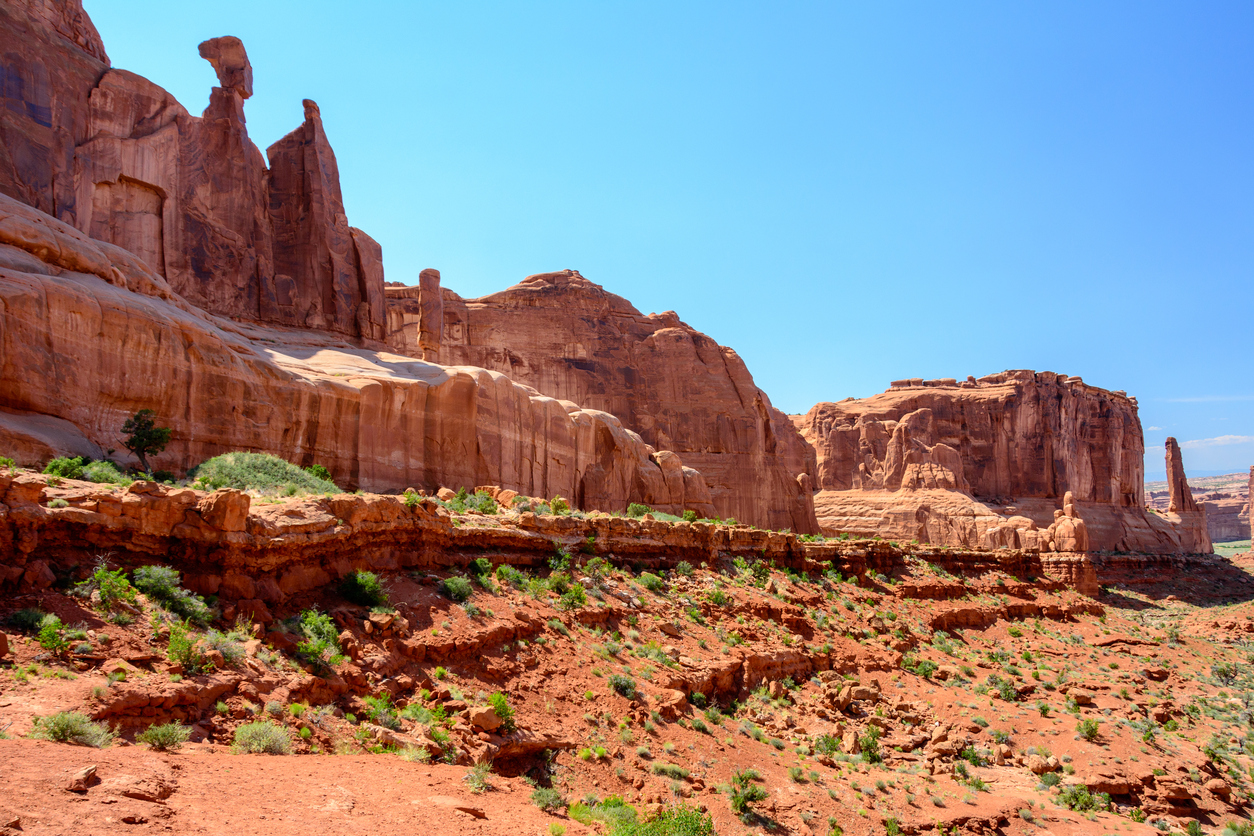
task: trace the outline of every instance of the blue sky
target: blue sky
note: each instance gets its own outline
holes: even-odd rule
[[[1148,478],[1160,477],[1167,434],[1184,441],[1186,469],[1197,475],[1243,470],[1254,462],[1254,9],[1250,3],[616,3],[358,3],[217,0],[202,4],[86,2],[115,65],[149,77],[199,114],[216,79],[195,46],[208,36],[241,36],[255,68],[255,94],[246,107],[251,136],[263,149],[301,122],[301,98],[316,99],[338,158],[349,219],[382,242],[388,279],[412,282],[430,265],[463,297],[492,293],[537,272],[571,267],[649,312],[676,309],[684,320],[738,351],[777,407],[801,413],[818,401],[871,395],[901,377],[966,377],[1017,367],[1063,372],[1138,396],[1146,433]]]

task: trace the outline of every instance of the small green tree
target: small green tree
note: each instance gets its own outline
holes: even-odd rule
[[[148,454],[157,454],[163,451],[169,442],[172,432],[170,428],[155,426],[155,413],[149,409],[142,409],[124,423],[122,430],[126,437],[122,444],[138,458],[145,473],[152,472],[147,460]]]

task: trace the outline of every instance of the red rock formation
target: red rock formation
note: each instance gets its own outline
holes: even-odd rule
[[[468,368],[450,369],[392,354],[364,350],[323,332],[250,326],[214,317],[174,295],[166,281],[125,249],[97,241],[6,196],[0,196],[0,449],[28,466],[69,450],[100,457],[107,448],[120,448],[120,424],[138,409],[151,407],[173,430],[173,439],[153,466],[180,471],[227,450],[263,450],[304,465],[324,464],[341,485],[377,490],[496,485],[534,496],[566,495],[581,507],[614,510],[642,501],[669,512],[714,513],[703,480],[672,453],[655,451],[610,415],[545,397],[497,372]]]
[[[1249,522],[1249,538],[1254,544],[1254,466],[1251,466],[1247,491],[1245,508],[1247,519]]]
[[[818,404],[797,421],[803,436],[816,448],[819,495],[815,507],[824,529],[969,546],[1047,548],[1052,540],[1060,551],[1087,548],[1169,553],[1211,550],[1194,533],[1146,512],[1143,503],[1143,442],[1135,398],[1083,384],[1078,377],[1012,370],[976,380],[896,381],[889,391],[867,399]]]
[[[397,283],[390,283],[386,290],[387,298],[387,327],[390,343],[408,352],[434,362],[439,362],[439,353],[444,325],[444,312],[443,297],[440,286],[440,274],[438,270],[428,268],[421,271],[418,286],[412,287]]]
[[[812,454],[785,415],[772,406],[736,353],[689,327],[673,312],[644,316],[626,301],[572,271],[534,275],[509,290],[468,301],[445,289],[441,362],[470,364],[500,371],[549,395],[613,413],[655,447],[672,449],[706,478],[718,515],[764,527],[806,533],[817,531],[811,497]],[[388,288],[391,345],[411,355],[427,349],[418,342],[411,289]]]
[[[269,206],[274,232],[274,293],[262,298],[262,320],[383,339],[386,321],[381,261],[373,275],[360,269],[362,261],[356,242],[363,239],[372,255],[379,246],[362,231],[348,227],[340,189],[337,161],[324,132],[317,104],[305,99],[305,123],[270,147],[267,152],[270,165]]]
[[[271,148],[273,171],[247,135],[243,102],[252,95],[252,69],[242,43],[235,37],[216,38],[200,44],[200,54],[212,63],[220,80],[201,119],[193,117],[162,88],[132,73],[109,69],[102,44],[78,0],[23,0],[0,8],[0,37],[7,46],[0,67],[4,105],[0,110],[0,191],[75,226],[96,238],[130,250],[168,280],[173,290],[204,309],[233,318],[323,329],[380,342],[386,332],[381,255],[377,243],[347,224],[340,195],[336,163],[313,104],[307,103],[305,124]]]
[[[1208,535],[1213,543],[1240,541],[1250,538],[1249,504],[1247,483],[1248,474],[1243,473],[1199,478],[1190,480],[1189,487],[1195,501],[1205,509]],[[1156,512],[1167,512],[1170,504],[1170,493],[1165,482],[1146,483],[1147,507]]]
[[[1187,536],[1192,546],[1188,551],[1199,553],[1211,553],[1213,548],[1207,529],[1205,509],[1196,502],[1189,487],[1183,466],[1180,448],[1174,437],[1167,437],[1165,444],[1166,470],[1169,493],[1169,503],[1167,517],[1180,525],[1183,530],[1182,538]]]
[[[71,224],[77,221],[74,181],[74,148],[88,138],[88,96],[108,67],[108,59],[101,41],[79,0],[12,0],[0,4],[0,141],[0,192]]]

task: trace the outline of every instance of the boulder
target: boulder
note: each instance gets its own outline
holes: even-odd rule
[[[469,722],[472,727],[484,731],[491,732],[495,731],[501,727],[502,721],[491,706],[476,706],[469,709]]]

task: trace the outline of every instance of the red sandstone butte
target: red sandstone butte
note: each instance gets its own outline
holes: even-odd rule
[[[1180,553],[1209,552],[1212,544],[1188,512],[1175,518],[1148,513],[1144,507],[1143,438],[1135,398],[1087,385],[1074,376],[1018,370],[980,378],[895,381],[886,393],[864,399],[818,404],[796,423],[817,454],[816,512],[824,529],[964,546],[1049,548],[1055,517],[1082,519],[1086,537],[1067,534],[1068,547],[1087,539],[1088,549]]]
[[[465,300],[446,288],[443,295],[443,329],[438,349],[442,363],[473,365],[500,371],[546,395],[612,413],[654,447],[673,450],[705,476],[717,514],[762,527],[808,533],[818,531],[812,504],[813,455],[785,414],[773,407],[736,352],[683,323],[673,311],[645,316],[628,302],[571,270],[530,276],[516,286],[482,298]],[[433,349],[420,341],[428,326],[417,323],[428,311],[425,285],[416,304],[414,288],[388,287],[390,343],[398,350],[418,356]]]

